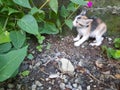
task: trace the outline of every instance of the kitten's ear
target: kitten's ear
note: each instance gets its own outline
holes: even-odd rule
[[[94,19],[87,19],[86,22],[87,25],[91,24],[93,20]]]
[[[94,20],[92,19],[88,19],[86,20],[88,24],[89,23],[90,23]]]
[[[86,16],[87,8],[86,7],[83,7],[82,12],[79,14],[84,16],[85,14]]]
[[[82,10],[82,13],[81,11],[80,15],[85,16],[87,11],[86,10]]]

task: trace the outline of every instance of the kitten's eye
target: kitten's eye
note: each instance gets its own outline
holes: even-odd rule
[[[79,23],[80,26],[84,26],[83,25]]]
[[[75,22],[78,23],[78,21]]]
[[[79,19],[81,19],[81,17],[76,18]]]

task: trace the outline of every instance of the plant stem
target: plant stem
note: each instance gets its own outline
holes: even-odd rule
[[[3,30],[5,30],[8,22],[9,16],[8,16],[5,21],[3,28]]]
[[[34,2],[32,1],[34,0],[30,0],[30,4],[31,2],[32,6],[35,6]]]
[[[45,0],[47,1],[43,4],[42,5],[39,9],[41,9],[51,0]]]
[[[81,5],[79,5],[74,12],[72,12],[66,19],[67,21],[70,17],[71,19],[71,17],[77,10],[80,6]],[[62,28],[65,23],[66,22],[64,22],[59,28],[60,30],[61,26]]]

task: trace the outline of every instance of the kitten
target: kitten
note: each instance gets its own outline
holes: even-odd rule
[[[107,27],[105,23],[99,18],[97,18],[94,20],[95,19],[90,19],[86,16],[85,15],[86,12],[81,11],[83,12],[79,15],[77,16],[76,16],[73,22],[73,26],[76,27],[78,34],[76,38],[74,38],[75,44],[74,42],[74,46],[79,46],[84,42],[87,40],[88,40],[89,37],[95,38],[95,41],[92,43],[89,44],[92,46],[100,46],[101,45],[104,38],[102,37],[105,32],[107,31]],[[95,28],[96,29],[93,29],[93,25],[95,21],[97,25]]]

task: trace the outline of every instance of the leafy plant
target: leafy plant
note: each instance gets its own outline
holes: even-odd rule
[[[71,18],[74,13],[80,6],[81,5],[86,4],[86,1],[82,0],[70,0],[68,6],[62,5],[60,8],[60,10],[58,10],[59,7],[58,0],[47,0],[39,7],[34,4],[33,0],[0,0],[0,82],[1,82],[16,75],[18,73],[18,69],[20,65],[24,59],[26,55],[27,51],[26,40],[27,35],[25,34],[30,34],[34,35],[37,39],[39,44],[36,48],[40,51],[42,51],[43,44],[42,46],[42,44],[45,39],[44,34],[57,34],[63,31],[63,27],[66,26],[68,26],[71,30],[72,28],[72,22]],[[45,7],[45,5],[48,10],[42,9]],[[26,75],[29,73],[27,72],[22,73]],[[49,50],[50,45],[47,47]]]
[[[106,53],[108,58],[120,59],[120,50],[118,50],[111,48],[107,48],[106,46],[102,46],[103,53],[104,51]],[[120,38],[115,38],[114,43],[115,48],[120,48]]]
[[[119,48],[120,50],[120,38],[115,38],[114,43],[115,48]]]
[[[27,53],[27,47],[27,46],[20,49],[11,51],[8,53],[4,54],[0,54],[0,82],[5,80],[13,76],[15,72],[19,67],[21,63],[24,59]]]
[[[26,71],[21,72],[21,75],[24,77],[29,75],[30,71],[28,70],[24,70]]]

